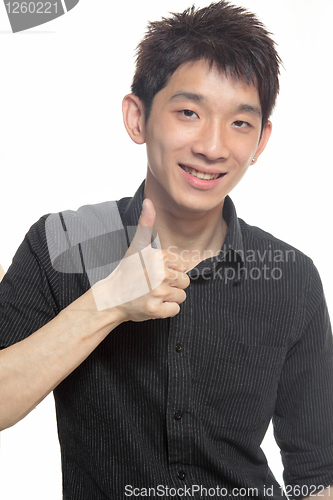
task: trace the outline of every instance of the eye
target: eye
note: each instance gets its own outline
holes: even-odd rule
[[[234,122],[233,121],[233,125],[236,125],[237,128],[242,128],[251,127],[251,125],[247,122],[239,120],[238,120]]]
[[[193,111],[186,109],[185,110],[181,110],[180,113],[184,115],[186,117],[190,118],[195,117],[199,118],[197,114]]]

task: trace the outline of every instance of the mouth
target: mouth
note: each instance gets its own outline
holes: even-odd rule
[[[181,164],[178,165],[186,172],[202,180],[211,181],[209,180],[214,180],[223,176],[227,174],[224,173],[220,173],[212,174],[201,172],[193,168],[185,166]]]

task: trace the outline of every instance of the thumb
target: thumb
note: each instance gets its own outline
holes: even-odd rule
[[[155,221],[156,214],[155,209],[153,203],[150,199],[146,198],[143,201],[141,214],[138,222],[138,226],[144,226],[149,227],[152,229],[154,225]]]
[[[155,221],[156,213],[154,206],[151,200],[146,198],[143,202],[141,214],[138,223],[137,229],[133,239],[130,246],[130,253],[132,254],[137,252],[145,248],[151,244],[151,238]]]

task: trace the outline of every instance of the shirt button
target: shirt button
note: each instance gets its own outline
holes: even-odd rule
[[[186,477],[186,475],[184,471],[179,471],[178,476],[178,477],[180,480],[184,480]]]
[[[182,351],[183,347],[181,343],[177,343],[175,348],[177,353],[180,353]]]
[[[182,413],[181,411],[177,411],[174,416],[175,420],[180,420],[182,417]]]

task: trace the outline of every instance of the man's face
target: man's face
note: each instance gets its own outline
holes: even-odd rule
[[[221,206],[225,197],[238,183],[246,172],[254,157],[261,153],[267,142],[271,129],[270,123],[265,127],[259,144],[262,122],[260,101],[256,88],[240,80],[231,79],[214,67],[210,68],[205,61],[183,64],[172,76],[166,87],[156,94],[144,134],[147,150],[148,163],[147,180],[154,189],[155,196],[166,209],[174,213],[191,214],[208,211]],[[205,173],[209,180],[201,178]]]

